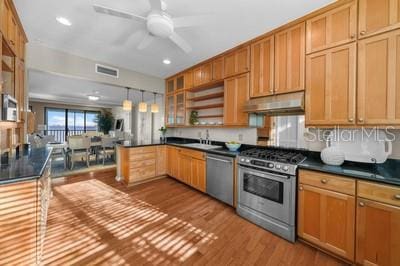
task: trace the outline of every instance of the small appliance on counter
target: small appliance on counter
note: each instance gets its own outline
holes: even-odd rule
[[[18,120],[17,109],[17,100],[10,95],[6,94],[3,94],[2,97],[1,119],[4,121],[8,121],[15,122]]]

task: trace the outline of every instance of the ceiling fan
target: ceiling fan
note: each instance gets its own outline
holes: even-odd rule
[[[94,4],[93,7],[96,12],[126,19],[134,20],[145,25],[147,29],[145,37],[142,40],[137,47],[140,50],[144,49],[152,43],[156,37],[167,38],[173,42],[186,53],[190,53],[193,49],[186,40],[176,33],[175,29],[177,28],[194,26],[200,24],[204,21],[204,16],[195,16],[173,17],[165,11],[167,7],[165,2],[161,0],[148,0],[150,4],[151,9],[147,15],[143,16],[120,10],[100,5]]]

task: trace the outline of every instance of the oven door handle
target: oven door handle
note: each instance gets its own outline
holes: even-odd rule
[[[262,177],[262,178],[266,178],[271,179],[271,177],[275,177],[272,179],[276,180],[280,180],[285,179],[287,180],[291,178],[290,177],[286,175],[282,175],[276,174],[269,172],[265,173],[260,171],[256,171],[251,168],[241,165],[239,165],[239,169],[246,171],[246,173],[247,173]]]

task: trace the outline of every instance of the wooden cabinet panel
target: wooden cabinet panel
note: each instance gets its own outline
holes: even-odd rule
[[[232,52],[224,56],[224,74],[225,78],[228,77],[232,76],[236,74],[236,63],[235,56],[236,58],[235,52]]]
[[[358,197],[362,197],[363,198],[381,202],[384,203],[400,207],[400,186],[393,186],[373,183],[361,181],[358,181],[358,188],[357,193]]]
[[[190,70],[189,70],[184,73],[184,89],[191,89],[193,86],[193,72]]]
[[[311,54],[307,56],[306,87],[306,126],[319,125],[323,126],[330,125],[334,126],[339,125],[355,125],[356,95],[356,43],[349,44]]]
[[[311,53],[347,43],[355,40],[357,32],[357,5],[356,1],[355,1],[328,11],[327,12],[313,18],[307,20],[307,31],[306,35],[307,41],[307,53]]]
[[[157,146],[157,152],[156,171],[156,175],[159,176],[166,175],[167,173],[167,147],[164,145],[160,146]]]
[[[219,58],[213,60],[212,65],[212,80],[214,81],[223,80],[224,76],[224,61],[223,57],[219,57]]]
[[[205,64],[201,67],[202,75],[202,84],[204,84],[208,83],[212,81],[212,62],[210,62]]]
[[[275,93],[286,93],[296,91],[304,90],[305,64],[305,22],[275,34]]]
[[[358,110],[358,119],[357,123],[361,125],[387,125],[400,123],[400,89],[400,80],[399,76],[400,68],[400,30],[396,30],[391,32],[375,36],[359,41],[358,46],[358,94],[357,98]]]
[[[3,34],[3,38],[4,36],[7,40],[9,37],[9,33],[8,35],[9,27],[9,15],[11,12],[11,8],[7,0],[1,0],[1,9],[2,7],[1,14],[1,30]]]
[[[167,126],[174,125],[175,123],[175,96],[173,95],[167,95],[166,98],[166,124]]]
[[[191,166],[191,176],[190,185],[195,188],[203,192],[206,192],[206,161],[193,158],[192,157]]]
[[[247,72],[250,70],[250,48],[251,47],[247,46],[246,47],[240,48],[224,56],[224,74],[225,78]]]
[[[400,0],[359,0],[359,37],[362,38],[376,34],[391,30],[396,29],[400,27]]]
[[[202,85],[202,68],[200,67],[198,67],[193,70],[193,83],[194,87]]]
[[[18,25],[14,14],[12,13],[14,12],[9,12],[8,15],[9,15],[8,22],[8,40],[10,48],[16,53],[16,47],[17,33],[17,29]]]
[[[151,164],[153,165],[143,166],[139,168],[130,169],[129,174],[129,183],[141,182],[142,181],[156,177],[156,169],[155,164]]]
[[[248,114],[243,111],[244,105],[249,99],[249,74],[247,73],[231,78],[225,80],[224,93],[224,125],[248,125]]]
[[[357,202],[357,234],[356,245],[357,249],[356,256],[357,263],[364,265],[370,265],[391,266],[400,265],[400,207],[397,207],[368,200],[359,198]]]
[[[168,79],[166,82],[166,86],[167,94],[169,94],[174,93],[175,89],[175,78],[170,78],[172,79]]]
[[[274,91],[274,36],[270,36],[251,45],[251,79],[250,94],[250,98],[255,97],[265,96],[272,95]]]
[[[340,193],[314,187],[308,185],[300,184],[299,187],[298,213],[298,236],[310,242],[335,254],[352,261],[354,258],[355,218],[355,197]]]
[[[190,184],[191,178],[192,158],[178,151],[178,157],[179,165],[178,174],[176,177],[177,179],[186,184]]]
[[[179,166],[178,153],[178,149],[175,147],[171,146],[167,146],[167,172],[169,176],[173,177],[177,177],[178,175]]]
[[[175,125],[184,125],[185,123],[186,111],[185,106],[185,92],[180,92],[182,93],[177,93],[175,96]]]

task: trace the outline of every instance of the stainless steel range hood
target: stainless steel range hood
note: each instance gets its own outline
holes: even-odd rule
[[[304,92],[294,92],[296,93],[291,93],[279,95],[267,96],[265,97],[252,99],[245,104],[244,111],[250,113],[256,113],[265,114],[270,116],[289,115],[299,115],[304,114]]]

